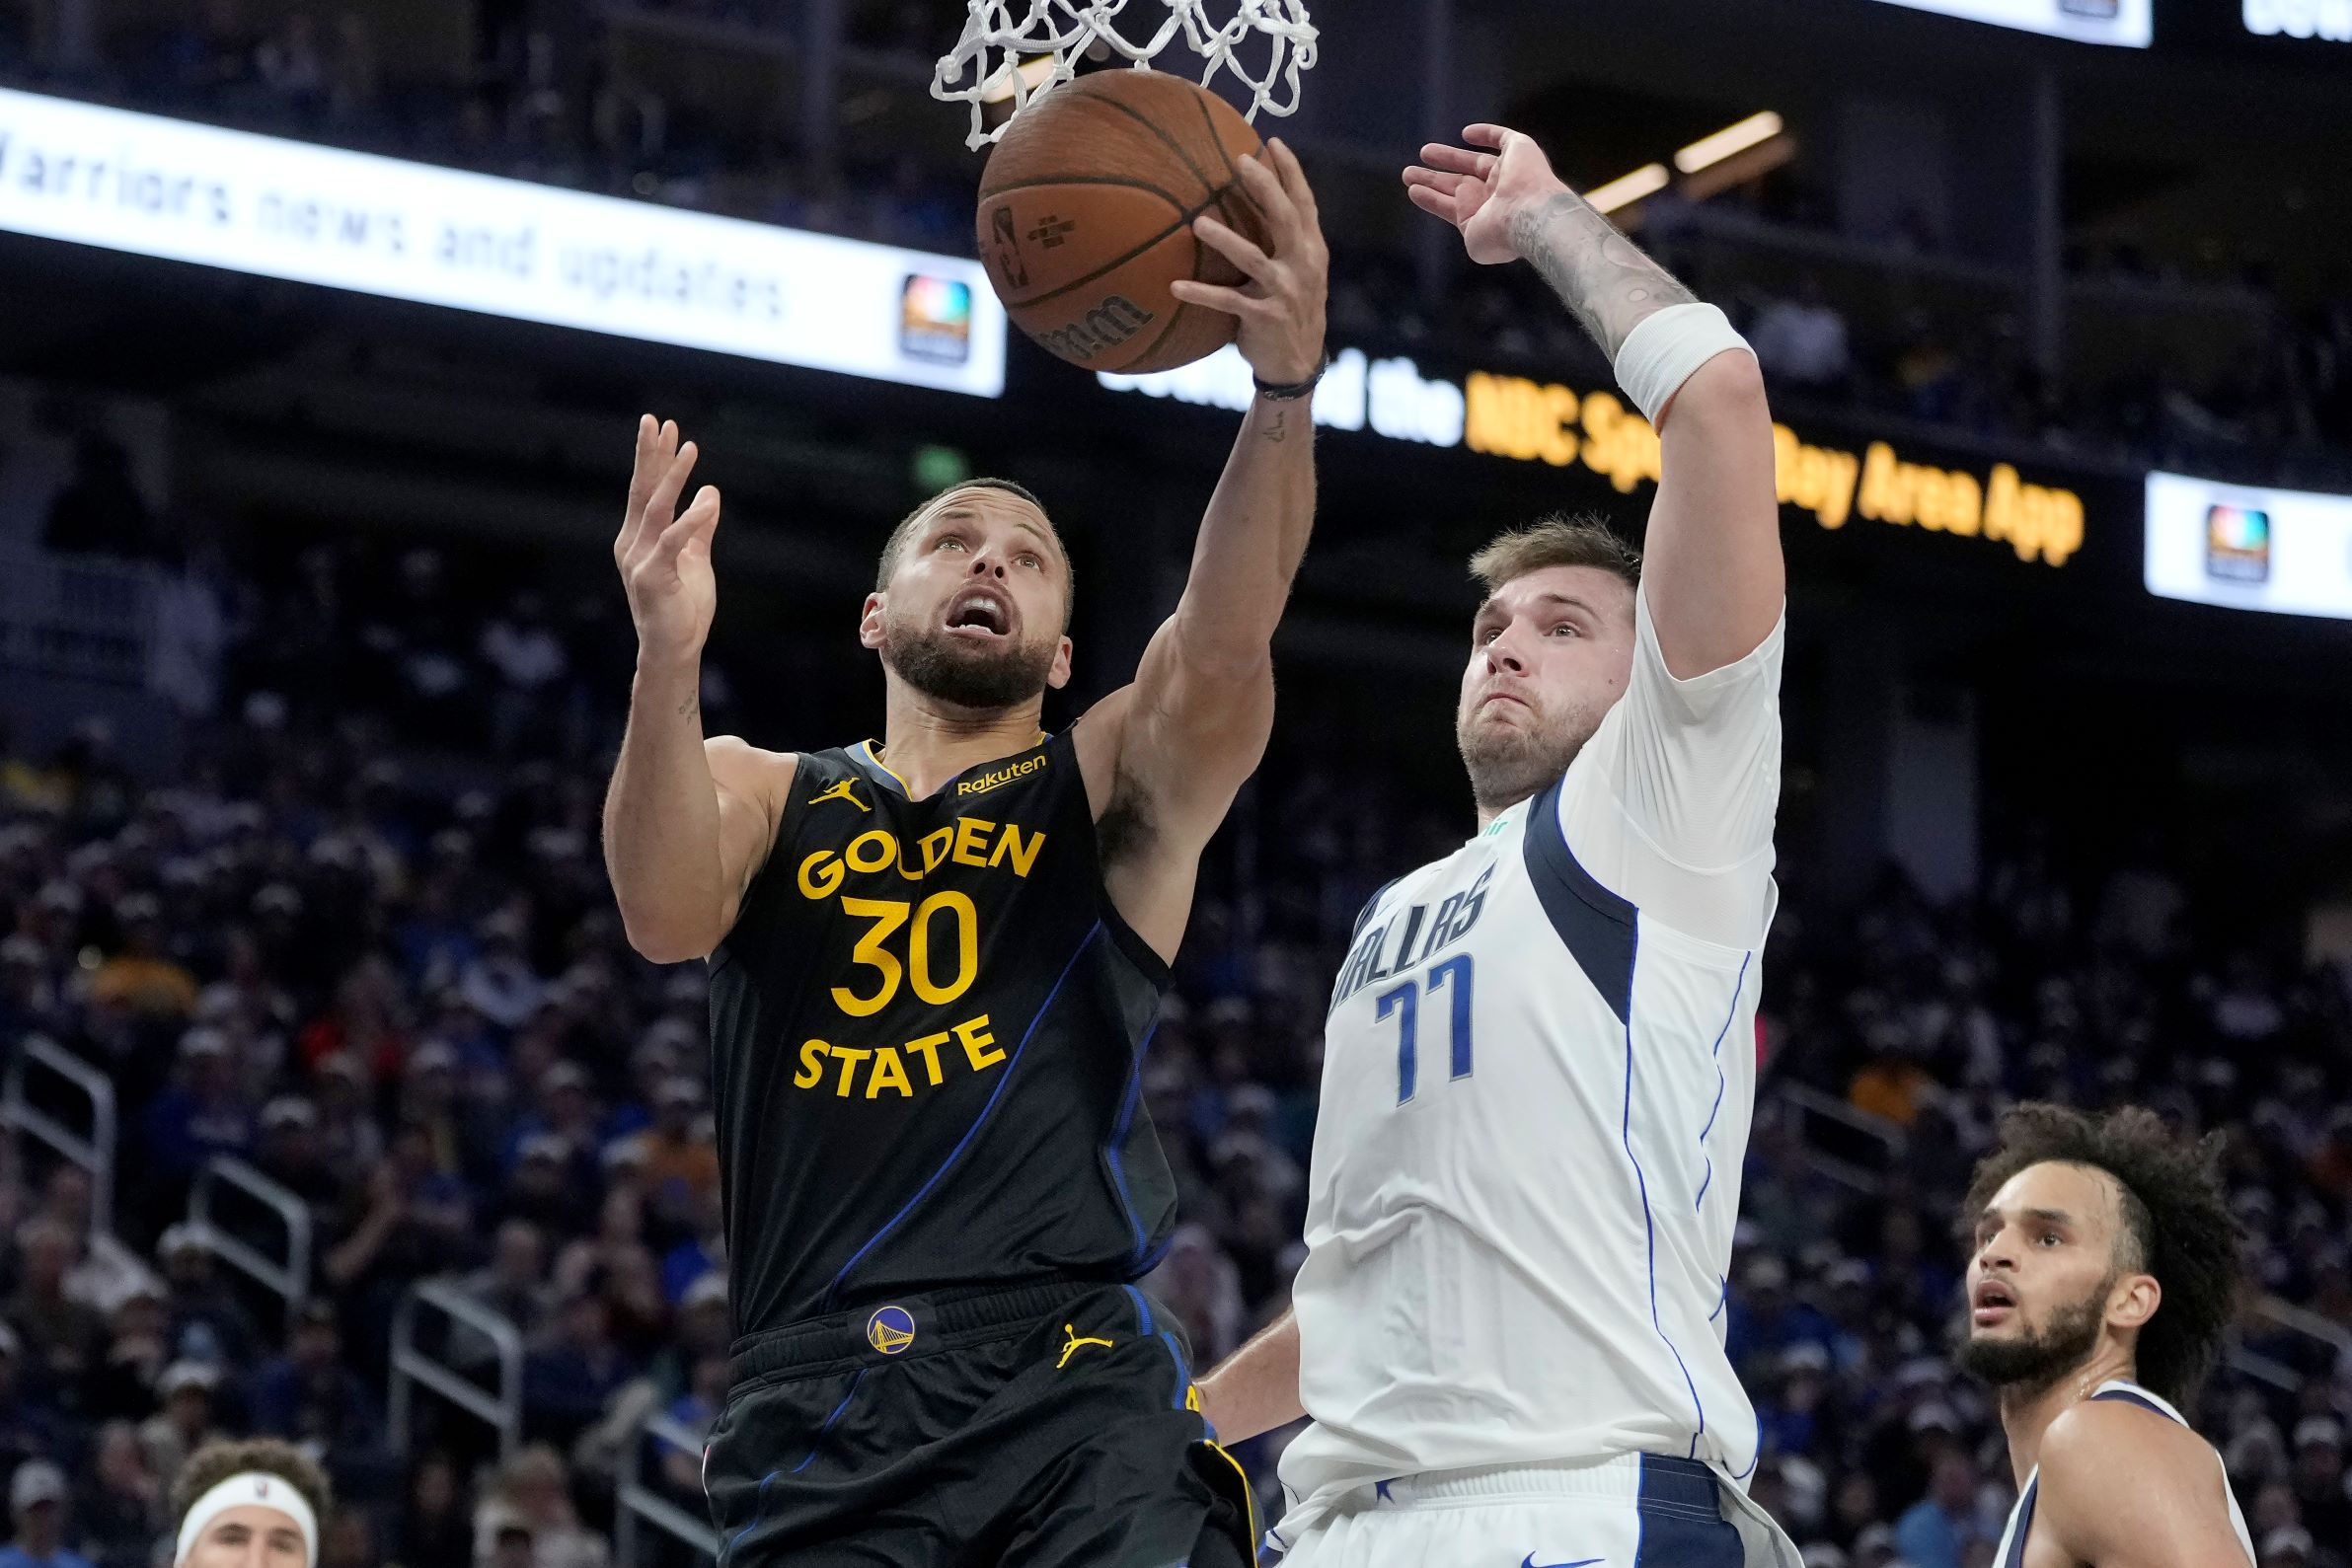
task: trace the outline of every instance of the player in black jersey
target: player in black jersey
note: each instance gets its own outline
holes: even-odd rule
[[[1054,737],[1038,728],[1043,692],[1069,679],[1070,564],[1041,504],[1016,484],[976,480],[932,498],[892,533],[859,632],[887,673],[882,741],[792,755],[700,733],[697,667],[716,599],[708,550],[721,502],[709,487],[676,515],[696,451],[669,425],[642,422],[628,518],[616,546],[641,642],[631,719],[605,812],[607,861],[632,944],[661,963],[709,955],[716,1102],[735,1326],[732,1391],[704,1459],[723,1568],[870,1564],[903,1568],[1220,1568],[1252,1561],[1256,1531],[1244,1481],[1200,1417],[1182,1328],[1132,1284],[1156,1262],[1174,1227],[1174,1186],[1139,1094],[1144,1051],[1187,918],[1198,854],[1263,751],[1274,704],[1268,644],[1310,529],[1315,492],[1309,392],[1322,364],[1327,259],[1313,198],[1294,156],[1278,141],[1243,174],[1269,226],[1266,251],[1207,217],[1197,231],[1252,279],[1243,290],[1177,283],[1185,302],[1232,313],[1260,388],[1201,525],[1188,585],[1128,685]]]

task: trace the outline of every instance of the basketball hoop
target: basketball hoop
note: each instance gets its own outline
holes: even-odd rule
[[[990,129],[988,110],[1010,104],[1016,116],[1034,97],[1072,79],[1079,55],[1112,49],[1142,69],[1180,36],[1188,48],[1207,62],[1201,81],[1205,87],[1224,71],[1251,89],[1250,119],[1259,112],[1288,116],[1299,107],[1300,73],[1316,63],[1317,37],[1302,0],[1233,0],[1236,14],[1222,25],[1211,22],[1208,9],[1223,0],[970,0],[970,16],[957,46],[940,60],[931,93],[937,100],[969,104],[972,122],[966,145],[976,150],[1001,136],[1010,115]],[[1130,38],[1120,31],[1120,16],[1132,5],[1162,7],[1168,14],[1145,38]],[[1261,74],[1252,74],[1237,53],[1263,37],[1266,60]]]

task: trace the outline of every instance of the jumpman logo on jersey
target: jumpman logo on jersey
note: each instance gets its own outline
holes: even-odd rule
[[[844,800],[858,807],[861,812],[871,812],[871,807],[856,797],[854,789],[858,781],[851,779],[845,779],[810,799],[811,806],[837,800]]]
[[[1091,1345],[1105,1348],[1116,1348],[1109,1339],[1077,1336],[1074,1325],[1065,1323],[1065,1332],[1068,1340],[1062,1348],[1060,1359],[1057,1363],[1057,1371],[1066,1368],[1072,1358],[1080,1348]]]

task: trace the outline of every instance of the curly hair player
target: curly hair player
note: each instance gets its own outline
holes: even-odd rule
[[[1758,1460],[1759,1426],[1722,1347],[1725,1291],[1754,1088],[1759,957],[1772,916],[1784,586],[1770,415],[1758,364],[1719,310],[1699,303],[1555,177],[1533,140],[1495,125],[1472,125],[1469,149],[1431,145],[1405,177],[1415,203],[1457,225],[1474,261],[1533,263],[1614,361],[1621,385],[1661,430],[1663,475],[1648,525],[1646,562],[1600,526],[1556,520],[1501,537],[1472,563],[1488,591],[1475,618],[1456,720],[1480,829],[1462,849],[1381,890],[1367,908],[1333,991],[1295,1308],[1202,1383],[1208,1414],[1229,1439],[1313,1415],[1280,1463],[1291,1508],[1269,1538],[1289,1568],[1501,1568],[1603,1561],[1620,1568],[1796,1562],[1794,1549],[1743,1489]]]
[[[2218,1453],[2188,1426],[2177,1405],[2190,1401],[2218,1353],[2235,1310],[2238,1282],[2237,1234],[2215,1166],[2220,1136],[2194,1142],[2173,1136],[2151,1110],[2127,1107],[2094,1118],[2057,1105],[2027,1104],[2007,1113],[2000,1147],[1979,1165],[1963,1213],[1974,1232],[1961,1366],[1996,1389],[2019,1491],[1994,1568],[2212,1568],[2254,1563],[2256,1552]]]
[[[331,1500],[328,1479],[319,1464],[294,1445],[273,1439],[211,1442],[190,1456],[172,1483],[170,1503],[177,1527],[172,1568],[315,1568]]]
[[[631,941],[661,963],[709,957],[716,1104],[735,1329],[730,1395],[706,1451],[705,1479],[726,1568],[890,1563],[897,1568],[1238,1568],[1254,1550],[1247,1481],[1207,1441],[1179,1332],[1132,1284],[1156,1263],[1174,1229],[1175,1185],[1138,1093],[1143,1051],[1188,916],[1198,857],[1267,743],[1274,698],[1269,642],[1310,533],[1315,492],[1309,397],[1323,357],[1327,256],[1303,170],[1279,141],[1241,171],[1269,231],[1266,251],[1209,217],[1195,231],[1251,279],[1242,289],[1180,281],[1185,302],[1231,312],[1259,388],[1199,529],[1188,584],[1128,684],[1052,737],[1038,727],[1045,691],[1069,680],[1071,568],[1051,520],[1029,492],[1008,482],[968,482],[919,506],[890,537],[858,630],[886,675],[883,742],[786,754],[701,733],[697,674],[716,600],[709,547],[721,503],[709,488],[676,513],[695,451],[644,420],[628,518],[616,547],[641,643],[630,720],[606,809],[606,859]]]

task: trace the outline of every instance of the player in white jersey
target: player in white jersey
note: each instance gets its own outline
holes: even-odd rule
[[[1700,1568],[1797,1561],[1793,1548],[1744,1493],[1758,1458],[1758,1424],[1723,1350],[1728,1267],[1753,1098],[1760,954],[1775,907],[1772,837],[1779,787],[1783,596],[1771,420],[1757,364],[1735,333],[1560,183],[1527,136],[1479,124],[1466,149],[1432,145],[1405,178],[1416,204],[1457,224],[1474,261],[1532,262],[1612,358],[1625,391],[1661,432],[1662,473],[1642,559],[1597,524],[1555,519],[1499,539],[1472,563],[1489,591],[1475,623],[1456,724],[1480,827],[1460,850],[1383,889],[1366,910],[1332,995],[1301,1267],[1292,1310],[1202,1383],[1205,1412],[1230,1442],[1311,1414],[1280,1465],[1290,1507],[1267,1540],[1289,1568]]]
[[[1995,1559],[1997,1568],[2252,1568],[2257,1556],[2220,1457],[2173,1406],[2190,1398],[2221,1348],[2239,1286],[2236,1230],[2216,1170],[2219,1135],[2200,1143],[2173,1137],[2152,1111],[2129,1107],[2094,1117],[2051,1104],[2013,1108],[2003,1121],[2001,1146],[1978,1167],[1964,1211],[1974,1234],[1962,1366],[1995,1387],[2020,1493]]]

